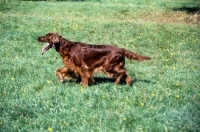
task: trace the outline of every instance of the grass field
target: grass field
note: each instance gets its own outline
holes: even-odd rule
[[[111,132],[115,131],[130,132],[198,132],[200,131],[200,18],[200,2],[193,0],[110,0],[79,1],[77,2],[69,1],[57,1],[53,0],[39,1],[34,1],[0,0],[0,33],[1,31],[0,47],[0,132],[16,132],[20,131],[27,132],[63,131],[82,132]],[[130,87],[122,83],[116,87],[113,83],[114,81],[109,79],[103,74],[95,75],[96,83],[86,88],[82,88],[82,86],[74,80],[68,81],[61,84],[55,74],[56,69],[63,66],[61,58],[54,50],[50,50],[42,56],[40,51],[44,44],[36,42],[37,37],[53,31],[57,32],[69,40],[78,41],[94,44],[114,44],[120,47],[126,48],[134,52],[152,57],[152,61],[144,61],[142,62],[126,60],[126,66],[128,73],[133,77],[133,83]]]

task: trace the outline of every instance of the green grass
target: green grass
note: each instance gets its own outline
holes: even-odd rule
[[[200,9],[200,2],[193,0],[178,0],[174,1],[170,0],[103,0],[75,2],[59,1],[52,0],[51,2],[43,1],[30,1],[4,0],[0,2],[0,30],[1,34],[0,45],[0,132],[23,131],[40,132],[47,131],[92,131],[96,132],[129,131],[160,132],[164,131],[177,132],[175,131],[195,132],[200,131],[200,70],[199,66],[200,62],[200,30],[199,19],[195,18],[196,9]],[[147,61],[139,62],[126,60],[126,66],[127,70],[132,77],[134,81],[132,86],[127,86],[123,84],[116,86],[104,75],[95,75],[99,79],[95,84],[84,89],[74,80],[61,84],[55,74],[55,70],[63,65],[61,58],[54,50],[50,50],[42,56],[41,49],[44,45],[36,41],[37,37],[52,31],[56,31],[64,37],[70,40],[96,44],[114,44],[120,47],[124,47],[134,52],[152,57],[152,61]]]

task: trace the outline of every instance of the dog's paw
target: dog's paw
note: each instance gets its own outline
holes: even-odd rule
[[[60,79],[60,82],[63,83],[65,81],[62,79]]]

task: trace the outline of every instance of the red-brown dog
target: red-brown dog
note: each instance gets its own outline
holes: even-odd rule
[[[125,79],[127,85],[128,84],[129,85],[132,81],[131,77],[127,74],[125,67],[125,57],[126,57],[131,60],[150,60],[151,58],[147,56],[142,56],[138,54],[132,52],[123,48],[120,48],[116,46],[112,45],[92,45],[79,42],[75,42],[67,40],[58,34],[56,33],[49,33],[44,36],[38,37],[38,41],[41,42],[45,42],[49,43],[45,45],[42,50],[42,54],[49,49],[53,47],[61,56],[63,60],[65,66],[61,68],[56,71],[57,75],[61,82],[67,77],[74,78],[80,78],[83,86],[86,86],[94,82],[94,80],[92,76],[93,73],[98,73],[96,72],[102,71],[106,74],[111,78],[116,77],[115,84],[119,83],[121,79]]]

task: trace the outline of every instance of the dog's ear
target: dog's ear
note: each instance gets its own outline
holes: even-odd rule
[[[52,39],[52,41],[54,44],[59,42],[59,35],[55,34],[57,35],[53,35],[51,41]]]
[[[57,33],[49,33],[46,35],[46,39],[47,38],[49,42],[54,44],[59,42],[59,38],[61,38],[61,36]]]

